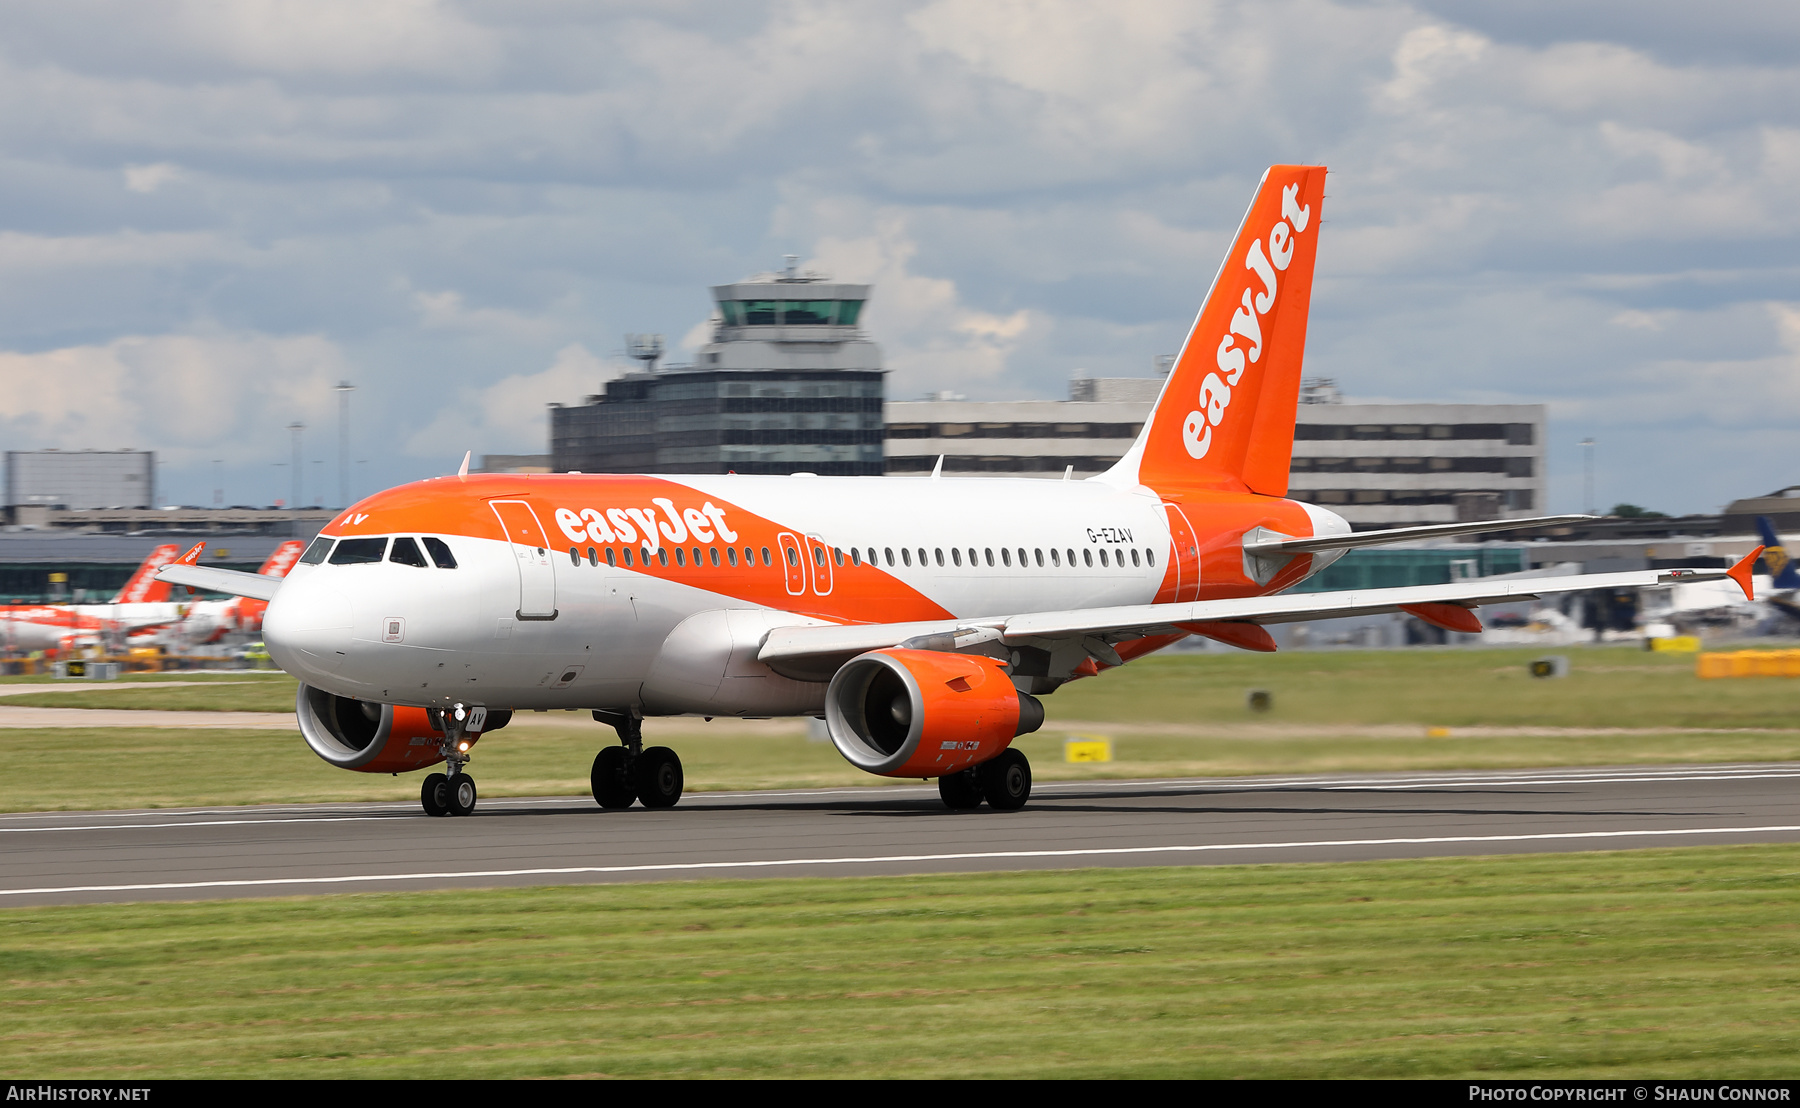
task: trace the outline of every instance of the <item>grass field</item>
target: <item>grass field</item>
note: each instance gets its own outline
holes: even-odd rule
[[[1693,676],[1693,659],[1607,648],[1570,651],[1574,670],[1567,679],[1532,680],[1523,667],[1537,652],[1504,650],[1297,653],[1270,657],[1214,654],[1153,657],[1065,688],[1047,701],[1051,718],[1043,731],[1018,740],[1040,779],[1501,768],[1533,766],[1800,760],[1800,683],[1774,679],[1702,682]],[[0,811],[414,798],[419,778],[347,774],[316,759],[293,731],[142,729],[0,730],[0,750],[10,771],[0,778]],[[646,738],[680,752],[691,791],[891,784],[851,768],[828,743],[807,742],[801,724],[670,719],[647,722]],[[583,794],[593,753],[616,739],[582,713],[526,713],[476,746],[471,769],[487,796]],[[293,682],[283,676],[215,685],[2,696],[0,704],[292,712]],[[1113,763],[1065,765],[1060,747],[1065,736],[1098,732],[1114,738]],[[1274,692],[1275,710],[1259,715],[1246,709],[1243,692],[1253,686]],[[1449,727],[1449,738],[1428,737],[1432,724]]]
[[[697,1076],[1010,1077],[1788,1077],[1800,1070],[1800,846],[1743,847],[1370,863],[595,886],[0,911],[0,1066],[30,1078]]]
[[[1065,687],[1045,700],[1052,727],[1059,719],[1197,725],[1253,721],[1300,724],[1682,728],[1800,728],[1800,681],[1776,678],[1703,681],[1694,676],[1694,655],[1649,653],[1633,647],[1562,648],[1573,664],[1569,677],[1537,680],[1527,675],[1527,663],[1545,652],[1525,649],[1475,649],[1291,652],[1264,656],[1233,651],[1155,655]],[[218,689],[201,686],[96,690],[71,682],[67,690],[0,698],[2,704],[72,707],[292,712],[295,695],[291,677],[221,676]],[[1275,708],[1264,716],[1248,712],[1244,694],[1254,687],[1272,692]]]

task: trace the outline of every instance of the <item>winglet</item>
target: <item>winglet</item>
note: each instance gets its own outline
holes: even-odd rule
[[[1737,583],[1743,592],[1747,600],[1753,600],[1752,569],[1759,557],[1763,554],[1765,547],[1760,545],[1727,571],[1727,576]]]
[[[465,451],[465,456],[456,475],[460,478],[466,478],[469,471],[469,467],[472,455],[472,450]]]
[[[176,560],[174,564],[181,565],[197,565],[201,554],[207,544],[203,541],[198,543],[186,553]]]

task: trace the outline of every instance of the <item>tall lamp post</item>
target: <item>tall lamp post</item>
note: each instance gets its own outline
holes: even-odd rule
[[[349,492],[350,483],[349,438],[348,439],[350,394],[356,387],[346,381],[342,381],[334,387],[340,398],[339,412],[340,464],[340,508],[348,507],[351,502]]]
[[[1584,450],[1584,464],[1585,476],[1584,487],[1585,513],[1591,515],[1596,514],[1594,478],[1594,454],[1595,440],[1591,437],[1582,439],[1580,444]]]
[[[288,426],[292,434],[293,463],[292,468],[292,497],[289,503],[291,510],[297,510],[301,507],[302,473],[302,434],[306,426],[298,420]]]

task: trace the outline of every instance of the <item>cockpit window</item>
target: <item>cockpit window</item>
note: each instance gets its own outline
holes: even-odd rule
[[[337,565],[360,564],[380,562],[383,558],[388,542],[386,537],[345,539],[338,543],[330,558],[330,564]]]
[[[333,543],[332,539],[321,536],[315,538],[299,560],[301,564],[316,565],[324,562],[330,551]]]
[[[448,546],[443,540],[435,537],[427,536],[423,540],[426,549],[429,553],[434,564],[441,569],[457,569],[457,563]]]
[[[415,540],[411,537],[403,536],[394,540],[387,559],[391,562],[422,568],[427,564]]]

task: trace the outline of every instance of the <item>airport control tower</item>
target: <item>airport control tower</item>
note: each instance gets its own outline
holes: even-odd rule
[[[872,287],[797,272],[791,256],[784,271],[712,288],[717,310],[712,340],[697,352],[694,364],[655,368],[655,359],[644,359],[647,368],[606,383],[605,392],[577,406],[551,406],[552,470],[602,472],[876,475],[883,473],[883,375],[879,350],[857,324]]]

